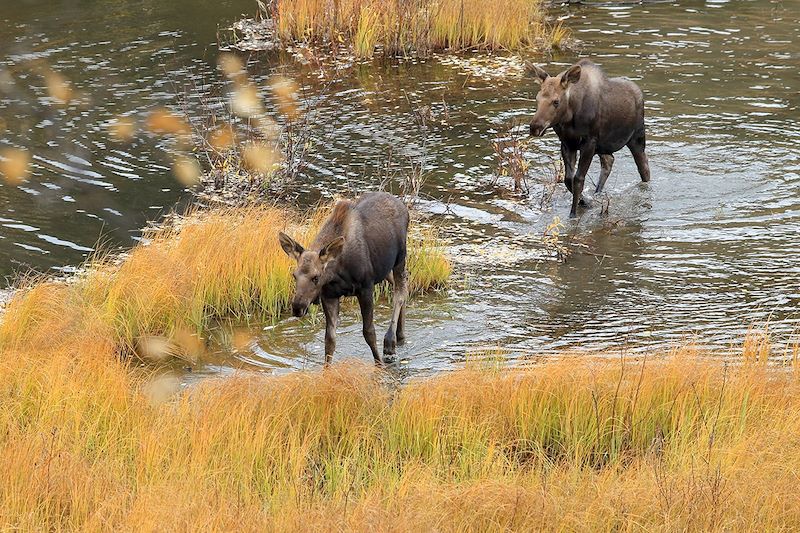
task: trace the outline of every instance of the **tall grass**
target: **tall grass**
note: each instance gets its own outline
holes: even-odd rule
[[[87,335],[95,335],[127,352],[136,350],[150,337],[161,337],[174,341],[171,349],[179,352],[193,349],[198,337],[213,319],[223,317],[245,320],[272,321],[288,308],[293,283],[291,275],[293,264],[280,247],[277,237],[278,230],[287,229],[305,242],[310,241],[327,214],[327,207],[321,208],[303,225],[292,212],[274,207],[252,207],[198,212],[187,217],[178,225],[151,231],[145,235],[146,244],[137,246],[121,261],[106,257],[95,258],[73,282],[34,280],[10,302],[0,325],[0,348],[48,347],[78,342]],[[411,235],[408,267],[412,292],[419,292],[444,285],[450,273],[450,266],[432,232],[422,231]]]
[[[489,3],[476,0],[277,0],[271,4],[269,15],[276,19],[279,37],[287,41],[323,41],[335,44],[342,42],[350,44],[358,57],[372,57],[377,46],[390,55],[412,52],[424,53],[435,50],[477,48],[489,50],[518,50],[523,48],[560,46],[566,37],[566,30],[559,24],[553,26],[545,23],[544,0],[497,0]]]
[[[220,530],[376,531],[687,530],[795,530],[800,524],[796,473],[800,465],[800,392],[795,374],[757,364],[726,367],[686,348],[661,360],[565,359],[528,368],[502,369],[475,366],[393,390],[383,385],[382,373],[371,367],[343,363],[323,372],[271,377],[240,377],[207,381],[163,404],[147,402],[147,380],[124,366],[108,344],[87,335],[77,344],[45,351],[3,350],[0,368],[0,528],[11,530],[153,531]]]
[[[30,531],[339,531],[468,531],[605,530],[790,531],[800,529],[800,500],[796,497],[800,457],[800,394],[796,344],[779,357],[784,366],[769,363],[776,353],[768,334],[753,331],[743,343],[741,360],[725,362],[688,347],[650,359],[570,358],[510,370],[480,360],[452,373],[396,387],[375,367],[343,363],[322,372],[296,373],[280,377],[245,375],[205,381],[181,393],[175,382],[130,364],[119,352],[137,347],[143,337],[172,334],[176,346],[186,349],[186,338],[217,315],[275,317],[288,298],[290,264],[276,244],[277,229],[287,228],[306,242],[326,213],[321,209],[304,225],[291,212],[269,207],[195,213],[176,228],[150,232],[148,240],[120,261],[97,258],[76,281],[35,283],[12,300],[0,323],[0,529]],[[417,291],[442,283],[450,268],[435,246],[435,234],[417,233],[408,265]]]

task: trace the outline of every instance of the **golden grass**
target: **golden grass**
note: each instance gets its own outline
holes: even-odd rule
[[[291,272],[293,264],[280,247],[276,233],[282,229],[290,231],[304,242],[310,241],[327,214],[327,207],[319,209],[304,226],[292,212],[274,207],[253,207],[198,212],[189,216],[177,227],[148,232],[148,244],[136,246],[121,262],[103,258],[94,259],[74,282],[36,281],[12,299],[0,326],[0,348],[35,347],[39,349],[74,343],[89,334],[108,341],[124,352],[137,351],[143,341],[155,336],[169,339],[175,355],[194,351],[201,335],[212,319],[223,317],[245,320],[272,321],[288,308],[293,283]],[[408,264],[412,293],[444,286],[450,273],[450,266],[433,232],[424,230],[411,236]]]
[[[794,372],[758,364],[727,365],[689,349],[649,360],[567,358],[527,368],[505,369],[477,365],[393,390],[383,385],[382,372],[370,366],[339,364],[324,372],[300,373],[275,378],[246,376],[206,381],[160,405],[148,401],[148,378],[122,365],[111,345],[87,336],[71,347],[63,346],[44,352],[3,349],[0,367],[0,528],[6,530],[156,531],[221,530],[256,531],[382,531],[681,530],[790,531],[800,527],[797,479],[800,468],[800,389]]]
[[[560,24],[553,26],[545,23],[544,0],[498,0],[491,2],[472,0],[277,0],[272,7],[272,14],[276,19],[279,36],[286,41],[321,41],[350,44],[358,57],[372,57],[378,46],[391,55],[415,52],[423,53],[434,50],[478,48],[488,50],[516,50],[535,47],[562,46],[568,31]]]
[[[291,213],[270,207],[196,213],[177,229],[152,232],[150,244],[137,247],[122,261],[98,260],[75,282],[34,284],[11,301],[0,325],[0,529],[31,531],[470,531],[593,530],[790,531],[800,529],[800,500],[797,496],[800,456],[800,385],[797,373],[797,343],[778,355],[768,333],[750,332],[737,361],[725,361],[689,347],[650,360],[569,357],[523,368],[501,369],[496,357],[477,359],[461,370],[397,388],[374,366],[338,364],[328,370],[275,377],[248,375],[206,381],[181,392],[178,382],[130,364],[120,352],[136,347],[141,337],[171,332],[180,350],[192,346],[185,338],[219,314],[269,317],[281,311],[288,295],[290,264],[274,242],[277,229],[289,226],[297,236],[303,232]],[[450,266],[430,244],[435,236],[419,233],[409,263],[417,291],[443,282]],[[326,214],[320,210],[306,227],[306,239]]]

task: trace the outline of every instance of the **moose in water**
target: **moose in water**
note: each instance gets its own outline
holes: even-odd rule
[[[595,193],[600,193],[610,173],[614,160],[614,153],[626,146],[630,149],[643,182],[650,181],[650,171],[645,149],[644,103],[642,91],[635,83],[624,78],[608,78],[600,68],[588,59],[583,59],[560,74],[552,76],[536,65],[528,64],[527,69],[541,86],[537,96],[537,109],[530,125],[531,136],[542,136],[551,126],[561,140],[561,152],[565,169],[565,186],[573,194],[570,216],[576,217],[578,205],[584,203],[582,196],[586,176],[595,153],[600,157],[601,170]]]
[[[283,232],[279,232],[279,241],[284,251],[298,263],[293,275],[297,284],[291,306],[295,317],[305,316],[311,303],[321,303],[326,321],[325,344],[325,363],[330,363],[335,349],[340,300],[343,296],[356,296],[360,306],[363,324],[363,335],[377,364],[382,362],[377,349],[373,315],[375,285],[387,279],[393,286],[393,312],[383,346],[384,362],[390,362],[398,344],[404,341],[405,304],[408,295],[406,265],[407,237],[409,213],[402,201],[387,192],[366,193],[356,201],[342,200],[336,203],[331,213],[308,249],[302,246]]]

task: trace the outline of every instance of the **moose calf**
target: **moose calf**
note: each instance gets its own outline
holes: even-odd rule
[[[643,182],[650,181],[650,171],[645,148],[644,103],[642,92],[635,83],[624,78],[608,78],[600,68],[588,59],[583,59],[565,71],[555,76],[551,76],[538,66],[529,63],[528,70],[533,73],[541,87],[537,95],[537,110],[530,125],[531,136],[542,136],[551,126],[561,140],[561,152],[565,169],[565,185],[573,195],[570,217],[575,217],[582,198],[585,178],[595,153],[599,156],[602,167],[595,193],[601,192],[610,173],[614,160],[613,153],[626,146],[630,149]],[[579,151],[580,157],[576,165],[576,159]]]
[[[306,249],[283,232],[279,233],[280,244],[285,252],[298,262],[293,274],[297,285],[292,301],[292,312],[297,318],[306,315],[310,303],[322,303],[326,321],[325,346],[325,362],[330,364],[335,348],[340,298],[344,296],[356,296],[360,306],[363,324],[363,334],[377,364],[382,361],[377,350],[373,314],[375,285],[386,279],[393,283],[393,312],[390,325],[384,339],[383,353],[387,362],[395,352],[397,342],[403,342],[405,306],[408,293],[406,268],[407,236],[410,215],[405,205],[393,195],[382,192],[366,193],[356,201],[343,200],[337,203],[310,247]]]

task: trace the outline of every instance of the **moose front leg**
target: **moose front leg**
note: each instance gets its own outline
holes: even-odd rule
[[[568,191],[572,192],[572,187],[575,170],[577,154],[576,150],[570,148],[562,142],[561,145],[561,153],[565,171],[564,180],[565,185]]]
[[[374,297],[374,286],[371,285],[362,289],[357,296],[362,314],[362,330],[364,338],[371,350],[374,359],[376,363],[382,363],[377,349],[375,329],[373,321]]]
[[[596,145],[594,142],[589,142],[581,148],[577,171],[573,180],[573,186],[572,190],[573,196],[570,217],[574,219],[577,215],[577,209],[582,200],[582,194],[586,175],[590,167],[592,159],[595,155]]]
[[[325,338],[325,364],[330,365],[336,345],[336,331],[339,321],[339,306],[340,300],[337,298],[323,298],[321,301],[326,321]]]

